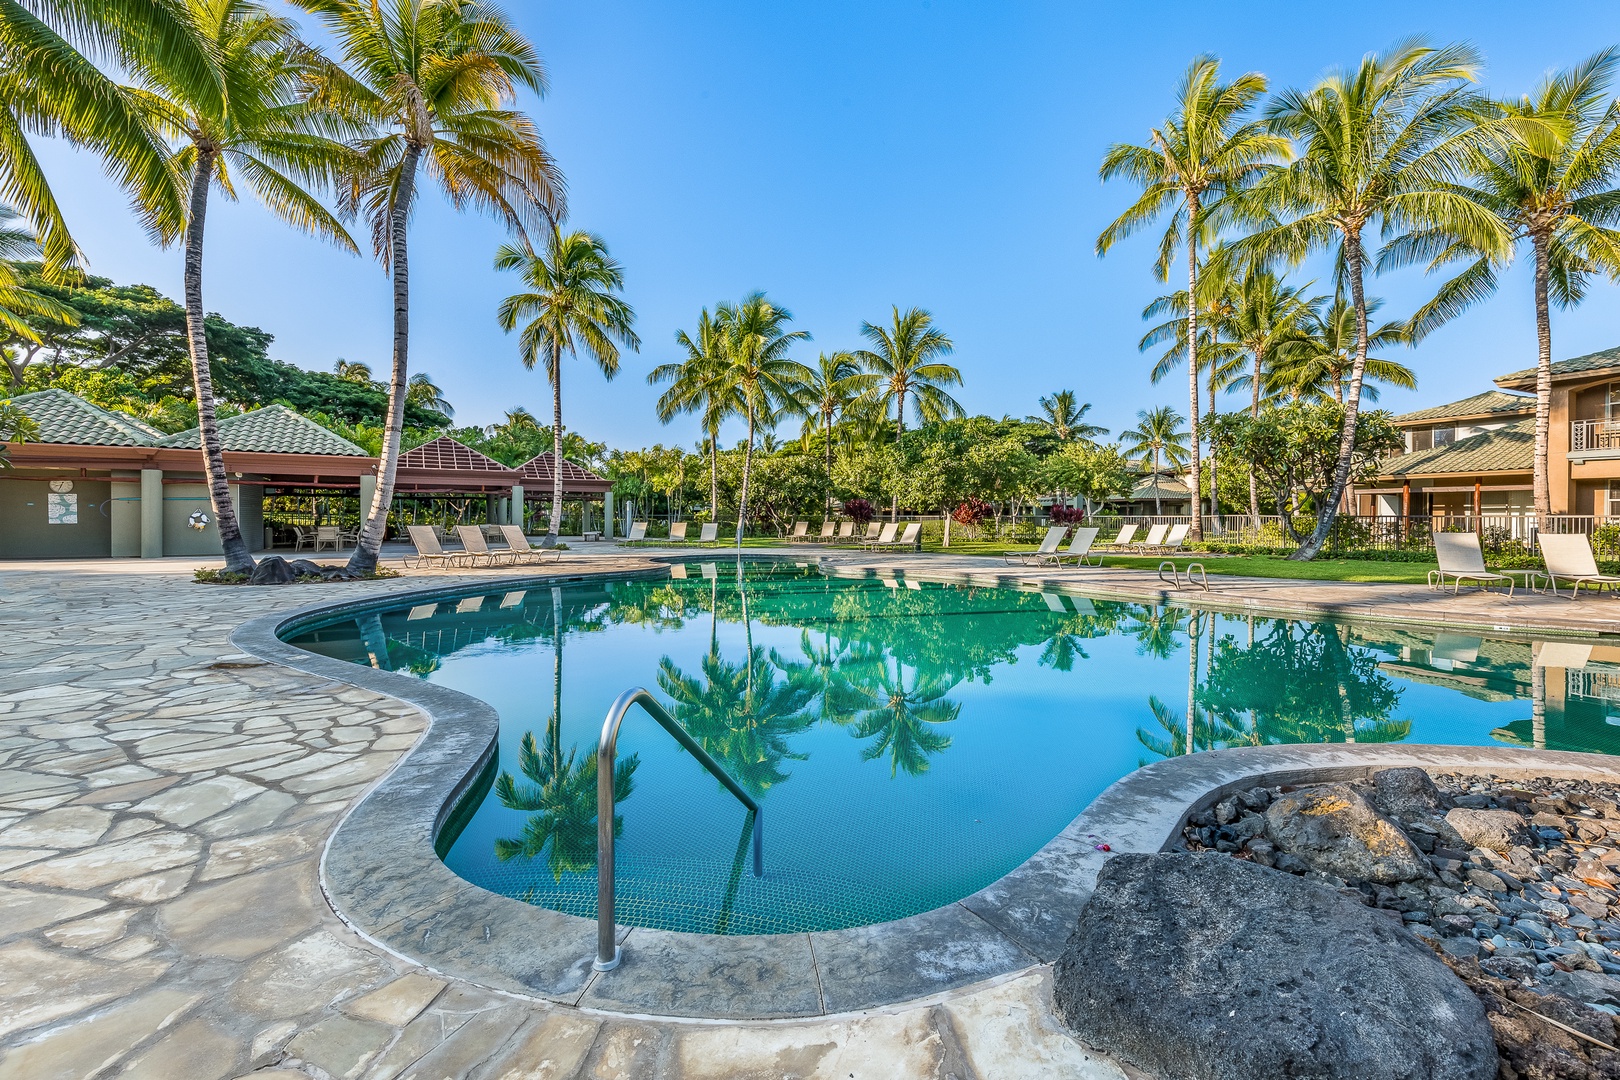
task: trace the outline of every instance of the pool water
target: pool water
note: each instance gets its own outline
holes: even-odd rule
[[[289,639],[307,650],[415,675],[484,699],[500,713],[499,757],[440,838],[441,857],[458,875],[485,888],[556,910],[595,917],[595,746],[608,705],[626,688],[645,685],[763,807],[764,876],[753,876],[748,812],[647,714],[632,709],[619,735],[618,919],[625,924],[715,934],[799,932],[862,925],[912,915],[965,897],[1005,875],[1055,836],[1106,786],[1145,762],[1211,748],[1293,742],[1496,743],[1609,753],[1620,751],[1620,645],[1529,642],[1393,626],[1251,617],[1009,589],[957,587],[909,580],[829,578],[807,564],[728,561],[689,562],[657,577],[611,578],[476,594],[331,622]]]

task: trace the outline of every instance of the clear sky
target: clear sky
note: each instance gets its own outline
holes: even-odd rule
[[[797,355],[859,346],[859,323],[886,319],[890,304],[926,306],[955,341],[965,384],[958,396],[971,413],[1028,415],[1042,394],[1068,387],[1093,404],[1092,418],[1117,431],[1149,404],[1186,405],[1184,378],[1150,385],[1140,309],[1164,289],[1151,277],[1152,239],[1139,238],[1098,259],[1095,235],[1133,196],[1127,184],[1100,185],[1096,167],[1108,143],[1141,140],[1169,109],[1176,80],[1195,53],[1217,54],[1230,72],[1261,70],[1275,86],[1300,85],[1410,34],[1475,43],[1486,56],[1485,85],[1498,94],[1526,92],[1543,74],[1620,40],[1620,8],[1611,1],[1561,3],[1545,18],[1523,2],[1304,4],[1099,4],[1021,0],[820,0],[816,3],[522,0],[509,9],[546,59],[553,89],[544,101],[526,99],[568,179],[572,225],[600,233],[623,264],[643,346],[608,384],[586,360],[565,364],[564,403],[567,426],[619,447],[697,442],[695,421],[657,424],[645,372],[679,356],[672,334],[694,326],[700,307],[762,288],[815,337]],[[388,285],[378,263],[325,247],[282,227],[253,205],[216,202],[210,212],[205,284],[207,308],[274,334],[276,358],[325,369],[339,356],[386,371],[390,344]],[[454,213],[436,196],[422,202],[412,229],[412,371],[427,371],[444,387],[461,423],[491,423],[516,404],[550,417],[544,375],[521,369],[514,342],[494,324],[495,304],[518,284],[490,267],[504,229],[493,221]],[[1386,391],[1380,404],[1402,411],[1483,391],[1492,376],[1535,363],[1529,276],[1516,269],[1493,301],[1396,357],[1419,373],[1417,392]],[[93,161],[56,146],[44,156],[93,272],[180,295],[180,252],[150,247]],[[1620,291],[1605,283],[1578,310],[1553,314],[1555,360],[1620,344]],[[1372,281],[1368,292],[1388,298],[1384,316],[1409,315],[1431,285],[1416,271]]]

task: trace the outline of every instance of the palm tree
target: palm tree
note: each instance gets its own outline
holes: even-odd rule
[[[1246,268],[1233,293],[1233,308],[1228,326],[1234,342],[1240,351],[1239,359],[1247,363],[1248,372],[1233,379],[1233,389],[1245,388],[1251,391],[1250,416],[1258,417],[1264,389],[1271,380],[1274,365],[1305,337],[1306,325],[1316,307],[1316,301],[1305,298],[1303,289],[1285,285],[1277,275],[1266,269],[1251,266]],[[1250,513],[1256,524],[1260,513],[1257,478],[1252,466],[1249,470]]]
[[[813,376],[808,366],[788,358],[786,352],[794,343],[811,339],[807,331],[786,331],[786,324],[792,321],[791,313],[768,300],[763,292],[754,292],[735,305],[720,304],[716,312],[721,329],[723,361],[714,369],[721,395],[739,403],[747,420],[747,437],[735,539],[740,549],[746,520],[756,430],[760,422],[774,423],[779,408],[793,402]]]
[[[1449,227],[1415,232],[1390,243],[1381,254],[1379,269],[1427,258],[1432,268],[1456,260],[1475,260],[1412,319],[1417,338],[1497,289],[1496,269],[1511,260],[1518,242],[1528,242],[1534,265],[1534,301],[1538,341],[1536,430],[1533,473],[1534,504],[1539,517],[1551,514],[1548,462],[1552,352],[1549,300],[1567,309],[1581,302],[1594,273],[1620,279],[1620,125],[1620,105],[1612,88],[1620,59],[1620,50],[1611,46],[1571,69],[1547,78],[1527,97],[1495,104],[1502,121],[1519,126],[1525,137],[1482,146],[1473,167],[1475,178],[1468,194],[1479,206],[1500,220],[1512,239],[1505,251],[1477,251]]]
[[[1162,515],[1162,501],[1159,480],[1161,455],[1175,470],[1180,468],[1188,461],[1188,433],[1180,427],[1186,420],[1170,406],[1161,406],[1150,410],[1140,410],[1137,415],[1138,424],[1135,428],[1122,431],[1120,436],[1126,455],[1144,463],[1150,462],[1154,487],[1155,513]]]
[[[519,838],[495,840],[495,855],[502,862],[519,857],[532,858],[544,851],[554,880],[560,881],[564,873],[587,873],[595,867],[597,854],[597,752],[593,744],[581,760],[573,746],[564,757],[559,742],[559,718],[554,714],[547,722],[547,748],[542,754],[531,731],[524,733],[518,756],[519,771],[528,782],[521,783],[504,770],[495,781],[494,793],[502,806],[530,814]],[[615,803],[620,804],[633,793],[633,775],[640,761],[634,753],[616,762],[614,777]],[[623,816],[615,814],[613,825],[615,837],[622,835]]]
[[[854,377],[854,385],[875,402],[885,406],[894,403],[897,438],[904,433],[906,404],[909,396],[920,422],[926,424],[964,415],[962,407],[943,388],[962,384],[959,369],[939,359],[954,352],[954,342],[933,324],[931,312],[913,307],[903,313],[894,305],[889,328],[863,322],[861,332],[874,348],[858,350],[854,355],[867,369],[866,373]],[[891,505],[891,518],[898,520],[898,494]]]
[[[393,351],[388,404],[376,493],[348,567],[359,572],[373,571],[386,529],[398,464],[408,381],[409,307],[408,221],[416,199],[418,176],[424,164],[457,210],[470,205],[500,217],[522,240],[563,216],[562,179],[529,117],[505,107],[520,85],[542,95],[547,87],[540,57],[499,8],[485,0],[294,0],[298,6],[319,17],[336,42],[351,70],[328,63],[313,82],[315,100],[376,129],[358,144],[363,167],[344,191],[344,206],[364,212],[370,222],[375,253],[389,268],[393,289]]]
[[[1274,393],[1296,399],[1332,400],[1343,406],[1357,351],[1357,323],[1355,309],[1340,295],[1324,311],[1316,303],[1300,325],[1304,335],[1293,342],[1285,355],[1273,367],[1271,387]],[[1381,382],[1407,389],[1416,388],[1416,375],[1406,366],[1385,358],[1367,355],[1363,367],[1362,399],[1376,402],[1379,393],[1369,382]],[[1369,349],[1409,343],[1411,339],[1406,323],[1391,320],[1371,332]],[[1368,297],[1365,303],[1366,315],[1374,315],[1382,306],[1382,300]]]
[[[453,418],[455,410],[445,398],[442,389],[434,383],[430,375],[424,372],[419,372],[410,376],[407,385],[406,400],[408,405],[413,405],[422,409],[439,413],[447,418]]]
[[[5,343],[18,342],[40,344],[40,334],[27,320],[34,319],[69,327],[79,324],[78,312],[55,299],[28,286],[15,262],[39,256],[39,247],[32,233],[13,224],[19,216],[11,207],[0,204],[0,354],[6,359],[14,386],[21,386],[24,368],[3,347]]]
[[[855,379],[861,371],[853,353],[840,351],[832,354],[821,353],[815,366],[810,368],[810,375],[800,392],[800,407],[805,416],[804,430],[807,435],[819,425],[824,437],[824,477],[826,485],[824,500],[824,514],[831,514],[831,485],[833,430],[834,423],[861,399],[861,391]]]
[[[724,334],[718,321],[704,308],[701,312],[695,336],[677,329],[676,342],[686,350],[687,360],[659,365],[648,376],[649,386],[670,381],[670,387],[659,398],[656,409],[659,420],[666,424],[682,413],[699,412],[708,450],[711,479],[710,520],[718,518],[717,444],[720,426],[728,416],[745,416],[746,408],[717,373],[724,367]]]
[[[618,372],[621,344],[632,350],[639,349],[640,340],[631,328],[635,313],[619,294],[624,284],[622,267],[609,256],[605,243],[598,236],[578,230],[565,235],[557,224],[548,229],[545,247],[537,252],[525,245],[505,244],[496,252],[495,265],[498,270],[517,270],[531,291],[504,298],[496,315],[501,328],[509,333],[525,320],[520,337],[520,359],[530,371],[542,359],[553,396],[553,451],[558,467],[553,470],[553,498],[544,546],[556,545],[562,513],[562,415],[561,364],[564,354],[586,352],[608,381]]]
[[[1234,212],[1260,224],[1259,231],[1237,242],[1240,254],[1267,265],[1280,261],[1296,263],[1316,249],[1333,250],[1355,314],[1355,342],[1333,484],[1320,506],[1315,530],[1290,558],[1313,559],[1325,541],[1349,480],[1370,337],[1364,282],[1367,257],[1363,231],[1376,222],[1388,230],[1426,230],[1443,226],[1480,251],[1499,254],[1507,247],[1507,231],[1454,183],[1460,165],[1489,132],[1477,124],[1483,110],[1479,97],[1468,87],[1480,65],[1476,51],[1464,44],[1435,48],[1413,38],[1384,53],[1365,57],[1354,70],[1333,72],[1309,92],[1288,90],[1267,108],[1272,131],[1298,141],[1301,153],[1291,164],[1262,178],[1249,197],[1234,203]]]
[[[26,133],[58,136],[101,157],[114,181],[131,194],[137,215],[152,235],[170,240],[185,228],[184,187],[172,164],[168,145],[130,89],[116,84],[79,50],[106,58],[122,70],[146,77],[160,72],[171,84],[183,86],[192,100],[224,100],[224,78],[209,44],[199,32],[186,0],[6,0],[0,4],[0,199],[19,208],[40,240],[46,277],[58,280],[79,264],[79,252]]]
[[[186,326],[205,475],[228,572],[249,573],[255,565],[236,518],[217,429],[202,293],[202,266],[209,193],[216,185],[228,199],[244,183],[272,213],[294,226],[358,253],[358,249],[339,221],[303,184],[331,186],[351,164],[352,152],[323,133],[331,121],[299,99],[312,52],[297,36],[295,24],[248,0],[186,0],[191,20],[214,54],[227,90],[223,98],[208,84],[199,95],[195,82],[162,67],[142,69],[135,99],[157,128],[179,141],[171,163],[188,184],[183,241]]]
[[[1075,440],[1086,442],[1108,434],[1108,429],[1085,422],[1085,417],[1091,407],[1090,403],[1077,403],[1074,391],[1060,389],[1050,396],[1039,398],[1040,415],[1026,417],[1029,422],[1046,426],[1056,438],[1064,442]]]
[[[1117,242],[1169,211],[1170,221],[1160,243],[1155,269],[1159,280],[1167,280],[1172,251],[1185,239],[1189,296],[1198,296],[1199,240],[1206,229],[1205,206],[1253,183],[1274,163],[1288,158],[1288,141],[1243,118],[1267,89],[1266,79],[1258,73],[1246,73],[1229,83],[1219,82],[1219,60],[1202,55],[1193,61],[1178,87],[1176,108],[1160,127],[1151,131],[1149,145],[1116,144],[1108,150],[1099,173],[1104,180],[1125,176],[1144,188],[1140,198],[1100,234],[1095,249],[1102,256]],[[1187,308],[1189,404],[1192,419],[1191,458],[1192,540],[1202,539],[1200,510],[1198,310],[1195,304]]]
[[[929,771],[931,757],[949,748],[953,739],[938,730],[939,726],[956,720],[962,705],[947,698],[955,680],[914,669],[909,687],[903,665],[895,658],[891,669],[888,658],[879,657],[877,663],[862,666],[862,674],[846,679],[838,688],[837,712],[855,714],[851,735],[858,740],[872,740],[861,752],[863,762],[889,756],[892,778],[902,771],[914,777]]]
[[[804,760],[808,755],[793,749],[789,739],[809,729],[816,722],[808,707],[817,692],[812,680],[796,671],[781,680],[763,648],[750,647],[747,663],[731,664],[712,651],[701,660],[702,679],[683,672],[668,656],[659,661],[658,686],[673,700],[673,716],[709,751],[746,790],[757,797],[791,777],[781,767],[787,760]]]
[[[369,365],[362,362],[352,362],[340,357],[334,362],[333,371],[339,379],[365,385],[374,385],[373,372]]]

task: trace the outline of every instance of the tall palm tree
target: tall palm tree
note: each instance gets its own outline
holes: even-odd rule
[[[1156,514],[1162,514],[1162,502],[1159,477],[1161,455],[1172,468],[1181,468],[1188,460],[1188,432],[1181,427],[1186,420],[1170,406],[1162,406],[1147,410],[1140,410],[1137,415],[1138,426],[1119,433],[1126,456],[1151,464]]]
[[[720,304],[716,316],[722,330],[722,362],[714,371],[722,394],[739,403],[747,420],[747,436],[735,539],[740,549],[746,521],[754,447],[760,422],[774,423],[779,409],[794,402],[811,377],[811,369],[785,355],[794,344],[811,339],[808,331],[790,331],[785,328],[792,319],[791,313],[768,300],[763,292],[754,292],[735,305]]]
[[[724,367],[724,334],[720,323],[703,308],[695,334],[689,336],[685,330],[676,330],[676,342],[686,350],[687,360],[657,366],[648,375],[649,386],[669,382],[670,386],[659,398],[655,408],[660,422],[667,424],[681,413],[699,413],[706,441],[710,467],[711,487],[710,520],[718,518],[717,450],[720,425],[729,417],[745,415],[745,408],[718,373]]]
[[[1268,87],[1264,76],[1250,71],[1227,83],[1220,81],[1219,60],[1202,55],[1192,62],[1178,87],[1176,107],[1159,128],[1152,129],[1148,145],[1115,144],[1107,151],[1099,173],[1104,180],[1124,176],[1144,189],[1137,201],[1101,233],[1095,247],[1100,256],[1114,244],[1169,211],[1169,224],[1161,239],[1155,271],[1160,280],[1167,280],[1173,250],[1185,241],[1189,296],[1198,296],[1199,242],[1206,229],[1205,206],[1251,184],[1275,163],[1288,158],[1288,141],[1245,117]],[[1192,539],[1202,539],[1200,510],[1198,306],[1187,307],[1189,414],[1192,418],[1191,459]]]
[[[1085,417],[1091,407],[1091,403],[1078,403],[1072,390],[1058,390],[1050,396],[1039,398],[1040,414],[1027,417],[1028,422],[1044,425],[1062,442],[1074,440],[1089,442],[1098,437],[1108,435],[1108,429],[1085,422]]]
[[[813,681],[800,672],[789,672],[786,678],[779,678],[764,649],[750,646],[747,663],[732,664],[712,651],[701,659],[701,679],[685,672],[666,656],[659,662],[658,685],[673,700],[672,714],[711,753],[744,788],[757,797],[791,777],[782,767],[784,761],[805,759],[808,755],[794,749],[790,739],[814,726],[815,717],[808,708],[817,693]]]
[[[1356,312],[1350,303],[1340,294],[1324,309],[1315,303],[1301,325],[1304,335],[1294,341],[1273,367],[1271,388],[1276,395],[1297,399],[1331,400],[1343,406],[1356,355],[1358,342]],[[1399,362],[1367,354],[1363,368],[1362,399],[1376,402],[1379,391],[1368,383],[1380,382],[1408,389],[1416,388],[1416,374]],[[1369,349],[1410,343],[1408,324],[1392,320],[1371,331]],[[1382,299],[1368,298],[1364,304],[1369,317],[1382,308]]]
[[[509,296],[500,303],[496,317],[503,330],[510,332],[524,322],[520,336],[520,359],[530,369],[542,361],[552,390],[554,459],[552,503],[544,546],[556,545],[562,513],[562,357],[585,351],[609,381],[619,371],[620,345],[637,350],[641,341],[631,328],[635,313],[619,294],[624,284],[622,267],[609,256],[605,243],[596,235],[578,230],[565,235],[555,223],[547,230],[545,246],[537,252],[526,245],[507,244],[498,249],[495,260],[496,269],[518,271],[530,291]]]
[[[959,369],[939,359],[954,352],[954,342],[933,323],[931,312],[913,307],[903,313],[893,305],[891,324],[886,328],[864,321],[860,332],[874,347],[857,351],[854,355],[868,370],[855,378],[855,385],[872,400],[886,407],[892,402],[895,409],[896,438],[904,434],[906,404],[909,396],[920,422],[925,424],[964,415],[962,407],[943,387],[962,385]],[[891,503],[891,518],[898,520],[898,494]]]
[[[375,129],[358,143],[363,165],[345,191],[345,206],[364,212],[371,224],[374,252],[389,268],[393,289],[393,343],[389,398],[376,492],[348,567],[366,573],[375,568],[395,485],[408,384],[409,318],[408,220],[416,200],[419,174],[424,166],[457,210],[471,206],[497,215],[523,240],[563,217],[562,179],[530,118],[506,107],[520,86],[543,95],[547,82],[539,56],[501,10],[486,0],[293,0],[298,6],[319,17],[335,40],[349,69],[326,64],[313,82],[315,100]]]
[[[422,409],[440,413],[447,418],[453,418],[455,410],[444,396],[443,390],[435,383],[430,375],[424,372],[419,372],[410,376],[407,385],[406,401],[408,405],[413,405]]]
[[[826,485],[824,500],[824,514],[830,514],[833,435],[833,424],[861,399],[861,391],[854,378],[860,374],[860,368],[853,353],[840,351],[829,355],[824,352],[820,355],[800,393],[801,409],[805,416],[804,429],[806,434],[820,426],[824,439],[824,478]]]
[[[353,152],[326,134],[335,125],[299,98],[313,53],[297,36],[294,23],[249,0],[186,0],[191,20],[214,54],[227,91],[223,97],[207,85],[199,96],[194,82],[161,67],[140,70],[135,99],[157,129],[178,141],[171,165],[188,183],[183,239],[186,327],[205,476],[228,571],[247,574],[256,566],[236,519],[217,428],[202,293],[204,238],[209,195],[216,186],[227,198],[235,198],[237,186],[246,185],[272,213],[296,227],[358,253],[346,229],[306,186],[332,187],[352,164]]]
[[[1552,352],[1549,301],[1567,309],[1581,302],[1594,273],[1620,280],[1620,108],[1613,87],[1620,60],[1620,48],[1609,47],[1571,69],[1546,78],[1529,96],[1494,105],[1502,121],[1516,126],[1522,137],[1482,145],[1472,167],[1474,177],[1469,195],[1481,208],[1498,218],[1512,240],[1506,250],[1479,252],[1448,227],[1417,231],[1394,241],[1381,253],[1380,268],[1426,259],[1432,268],[1459,259],[1473,262],[1413,317],[1414,336],[1419,337],[1497,289],[1496,269],[1510,261],[1519,243],[1527,243],[1533,259],[1533,298],[1537,330],[1537,406],[1533,485],[1536,513],[1551,514],[1548,462]]]
[[[1295,139],[1301,152],[1291,164],[1264,177],[1233,211],[1260,225],[1259,231],[1236,242],[1240,253],[1266,265],[1298,262],[1315,249],[1333,251],[1353,305],[1356,337],[1333,484],[1319,507],[1316,529],[1290,558],[1313,559],[1327,538],[1349,480],[1368,349],[1371,345],[1364,283],[1367,260],[1364,231],[1376,222],[1389,231],[1424,230],[1444,226],[1481,251],[1500,255],[1507,245],[1507,231],[1454,183],[1471,150],[1492,134],[1478,124],[1484,108],[1470,86],[1480,65],[1476,50],[1462,44],[1436,48],[1412,38],[1384,53],[1366,56],[1355,69],[1334,72],[1309,91],[1287,90],[1267,108],[1268,121],[1276,134]]]
[[[1247,372],[1234,378],[1233,389],[1245,388],[1250,391],[1250,417],[1259,416],[1263,392],[1272,375],[1274,365],[1305,338],[1307,323],[1316,307],[1316,302],[1305,297],[1303,289],[1286,285],[1278,275],[1266,269],[1252,266],[1246,268],[1233,293],[1233,308],[1229,322],[1229,333],[1240,351],[1239,360],[1247,364]],[[1251,465],[1249,472],[1250,515],[1257,521],[1260,512],[1257,477]]]
[[[37,344],[41,341],[39,333],[28,320],[33,319],[65,326],[78,325],[79,317],[76,310],[27,285],[16,262],[37,257],[40,253],[36,239],[30,231],[15,225],[19,215],[10,207],[0,204],[0,354],[6,359],[14,386],[20,386],[23,374],[21,363],[14,360],[3,345],[15,342]]]
[[[56,280],[79,265],[79,252],[40,163],[26,137],[30,133],[61,137],[100,156],[114,180],[131,195],[138,218],[152,235],[168,241],[184,230],[186,204],[183,181],[173,168],[168,145],[128,87],[118,85],[95,65],[93,57],[140,76],[160,74],[167,81],[184,87],[192,100],[224,100],[224,79],[210,45],[198,31],[186,0],[0,0],[0,200],[19,208],[40,240],[46,277]]]

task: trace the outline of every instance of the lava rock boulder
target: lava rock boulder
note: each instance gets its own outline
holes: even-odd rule
[[[296,579],[296,572],[288,561],[279,556],[269,556],[259,560],[247,583],[254,585],[269,585],[290,583]]]
[[[1346,879],[1360,879],[1385,885],[1431,878],[1434,872],[1427,858],[1395,824],[1383,816],[1363,795],[1345,784],[1327,784],[1284,793],[1272,802],[1265,814],[1267,836],[1277,848],[1298,858],[1313,870]]]
[[[1410,819],[1420,819],[1444,814],[1443,797],[1428,773],[1417,766],[1379,770],[1371,778],[1373,804],[1384,814]]]
[[[1163,1080],[1256,1080],[1270,1077],[1406,1080],[1494,1080],[1499,1065],[1490,1027],[1478,998],[1429,949],[1388,917],[1326,886],[1217,853],[1117,854],[1105,864],[1077,926],[1055,968],[1054,1000],[1059,1015],[1081,1040]]]
[[[1445,820],[1470,846],[1506,854],[1516,847],[1529,845],[1531,839],[1522,817],[1511,811],[1459,807],[1448,811]]]

